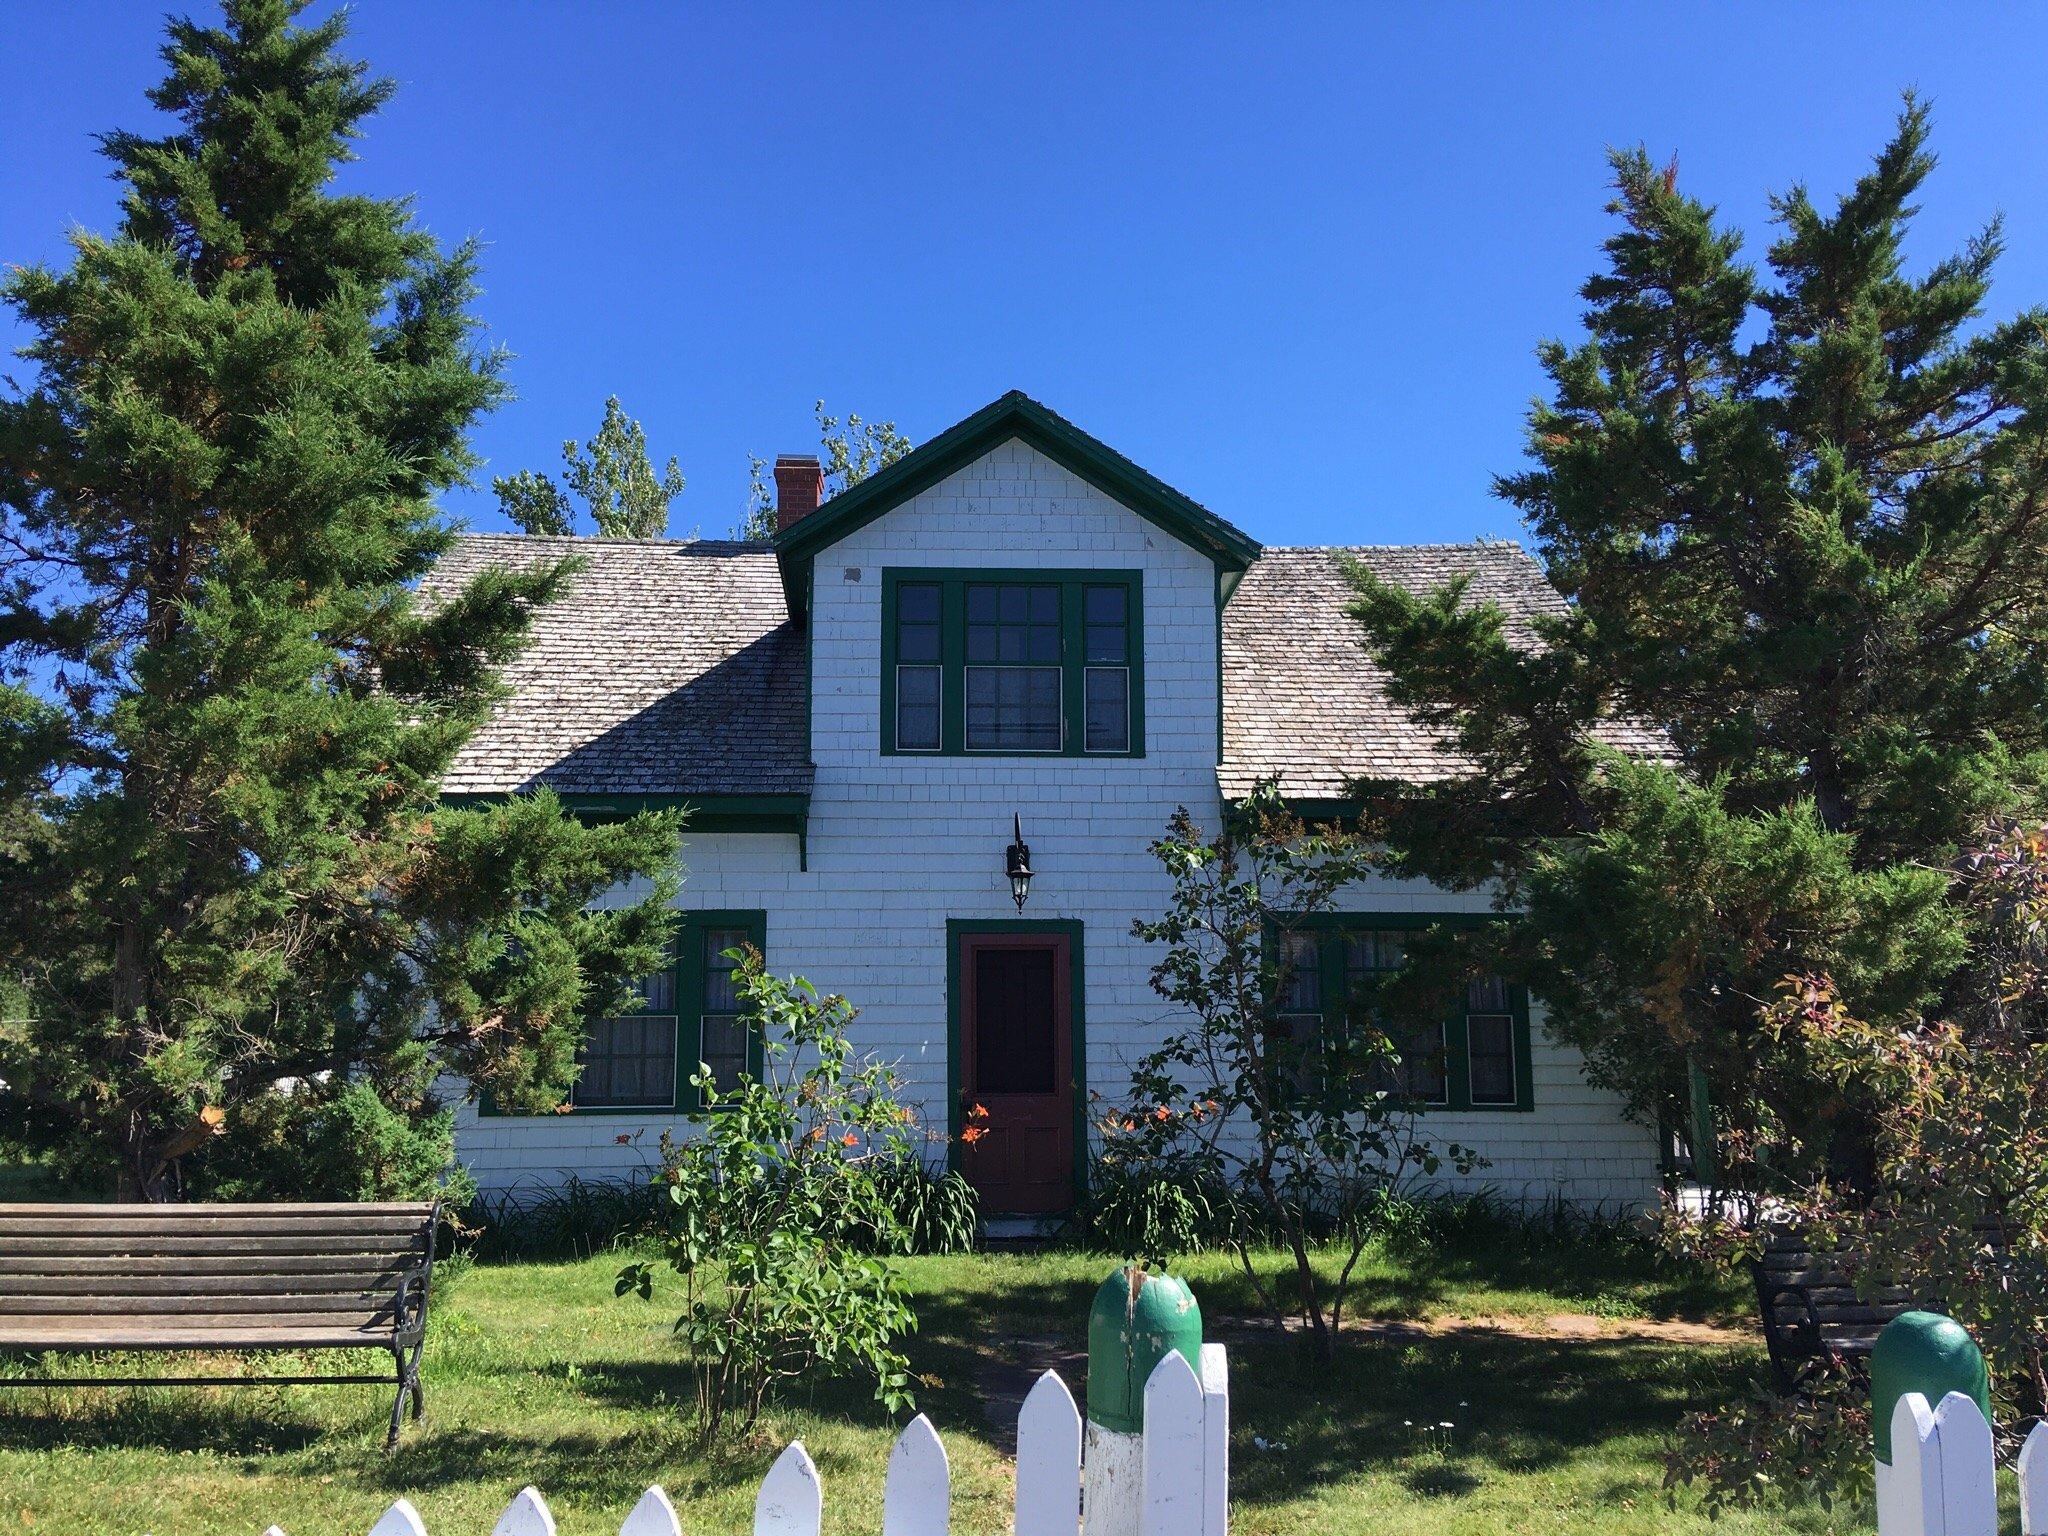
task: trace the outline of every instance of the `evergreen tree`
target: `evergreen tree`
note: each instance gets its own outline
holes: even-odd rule
[[[813,405],[819,428],[826,497],[838,494],[909,453],[913,444],[897,430],[893,421],[870,422],[851,412],[844,420],[826,414],[822,398]],[[773,538],[777,529],[774,494],[767,478],[769,460],[750,456],[750,489],[748,509],[735,535],[741,539],[763,541]]]
[[[581,447],[572,439],[563,442],[564,475],[568,491],[535,470],[493,479],[503,513],[525,533],[566,535],[575,532],[575,504],[569,493],[581,498],[599,537],[655,539],[667,534],[670,505],[683,493],[685,481],[673,456],[658,474],[647,451],[646,435],[641,423],[625,414],[617,396],[607,398],[600,427],[588,444]]]
[[[1528,518],[1541,560],[1570,607],[1530,643],[1458,586],[1417,598],[1355,571],[1366,643],[1395,696],[1445,732],[1469,769],[1423,791],[1364,784],[1394,868],[1466,888],[1497,880],[1504,905],[1527,908],[1508,939],[1521,972],[1551,1001],[1553,1027],[1642,1110],[1682,1125],[1703,1076],[1741,1177],[1801,1145],[1842,1174],[1864,1172],[1859,1106],[1814,1072],[1799,1041],[1765,1029],[1758,1012],[1787,972],[1828,972],[1851,1007],[1881,1017],[1936,1004],[1971,945],[1970,919],[1951,894],[1950,860],[1988,821],[2039,806],[2048,746],[2048,316],[2033,310],[1996,325],[1979,320],[2000,243],[1997,225],[1915,277],[1901,256],[1916,193],[1932,168],[1926,110],[1909,98],[1892,141],[1830,214],[1799,188],[1777,199],[1766,276],[1740,261],[1740,238],[1639,151],[1618,154],[1606,268],[1585,284],[1587,338],[1540,349],[1553,394],[1528,420],[1529,468],[1497,486]],[[1634,760],[1609,749],[1634,735]]]
[[[544,795],[473,809],[439,804],[440,775],[497,696],[493,672],[518,647],[531,609],[561,592],[569,564],[490,574],[431,606],[413,588],[454,535],[433,499],[472,468],[466,431],[501,395],[498,357],[477,345],[470,248],[442,251],[399,202],[332,193],[332,175],[391,87],[338,53],[343,21],[297,27],[295,0],[227,0],[223,28],[172,22],[154,103],[177,121],[163,137],[113,132],[102,141],[124,191],[116,236],[75,235],[68,269],[18,269],[3,292],[30,330],[34,379],[0,403],[0,1132],[134,1198],[168,1198],[182,1187],[315,1194],[420,1193],[449,1163],[450,1116],[434,1084],[454,1072],[514,1107],[556,1103],[572,1076],[580,1012],[610,1005],[660,956],[675,826],[659,817],[585,828]],[[599,913],[590,899],[634,874],[655,879],[649,902]]]

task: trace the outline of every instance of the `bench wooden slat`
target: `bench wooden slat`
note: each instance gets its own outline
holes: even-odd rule
[[[109,1350],[166,1351],[213,1353],[290,1349],[374,1348],[388,1350],[411,1342],[416,1334],[396,1333],[387,1325],[375,1328],[336,1327],[329,1324],[261,1321],[234,1326],[151,1329],[103,1324],[85,1318],[68,1327],[60,1321],[28,1327],[0,1323],[0,1350],[21,1352]]]
[[[359,1317],[383,1316],[397,1305],[397,1291],[369,1292],[352,1290],[300,1296],[151,1296],[140,1303],[151,1310],[139,1314],[134,1296],[0,1296],[0,1322],[13,1317],[128,1317],[138,1323],[158,1317],[200,1317],[230,1313],[345,1313]]]
[[[419,1232],[420,1220],[398,1216],[349,1217],[327,1216],[304,1220],[273,1216],[237,1218],[214,1216],[174,1219],[152,1217],[79,1220],[54,1217],[17,1218],[0,1204],[0,1239],[68,1236],[91,1237],[130,1237],[143,1240],[171,1237],[273,1237],[294,1235],[360,1237],[408,1236]]]
[[[408,1253],[309,1255],[144,1255],[98,1256],[0,1254],[0,1287],[11,1277],[34,1278],[56,1276],[89,1280],[102,1276],[157,1277],[161,1278],[258,1276],[284,1279],[294,1276],[386,1275],[416,1269],[425,1257],[423,1249]]]
[[[74,1237],[30,1236],[6,1238],[5,1249],[10,1256],[155,1257],[178,1255],[227,1257],[257,1255],[398,1255],[424,1252],[426,1239],[421,1233],[366,1237],[339,1236],[257,1237],[227,1236],[122,1236]]]
[[[435,1202],[191,1202],[179,1204],[135,1204],[56,1202],[8,1202],[3,1209],[11,1216],[52,1216],[86,1219],[97,1213],[137,1214],[144,1213],[182,1214],[271,1215],[312,1217],[326,1215],[401,1215],[422,1223],[436,1210]]]
[[[329,1293],[392,1294],[413,1269],[386,1268],[338,1273],[301,1274],[257,1272],[222,1275],[119,1274],[69,1275],[58,1273],[18,1274],[0,1272],[0,1299],[65,1298],[69,1297],[138,1300],[186,1296],[245,1295],[307,1295]]]
[[[228,1335],[242,1330],[284,1328],[347,1329],[390,1336],[394,1325],[393,1309],[358,1306],[347,1310],[243,1309],[231,1302],[196,1311],[145,1315],[112,1313],[47,1313],[30,1316],[0,1315],[0,1339],[18,1334],[112,1329],[143,1333],[204,1331]]]

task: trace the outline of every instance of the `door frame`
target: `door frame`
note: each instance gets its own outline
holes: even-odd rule
[[[1069,959],[1070,1060],[1074,1101],[1073,1193],[1077,1203],[1086,1196],[1088,1167],[1084,923],[1075,919],[948,919],[946,924],[948,1169],[957,1170],[965,1110],[962,1100],[962,1048],[964,984],[961,968],[961,937],[979,934],[1041,935],[1066,939]]]

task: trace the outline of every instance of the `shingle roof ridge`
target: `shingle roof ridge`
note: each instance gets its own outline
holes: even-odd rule
[[[670,537],[646,538],[569,534],[539,534],[464,529],[456,535],[459,540],[489,541],[530,545],[556,544],[580,547],[598,546],[662,549],[699,549],[713,553],[750,552],[773,557],[773,547],[764,541],[743,539],[674,538]]]
[[[1489,549],[1507,549],[1534,558],[1525,547],[1515,540],[1496,536],[1477,536],[1471,539],[1416,542],[1315,545],[1265,545],[1264,549],[1267,554],[1390,552]]]

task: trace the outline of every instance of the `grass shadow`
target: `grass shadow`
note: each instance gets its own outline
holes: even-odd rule
[[[1490,1335],[1412,1340],[1346,1339],[1332,1364],[1316,1363],[1305,1339],[1246,1339],[1232,1353],[1232,1416],[1240,1431],[1256,1424],[1261,1439],[1286,1445],[1286,1454],[1245,1456],[1233,1462],[1233,1491],[1252,1504],[1294,1500],[1333,1480],[1374,1472],[1394,1476],[1417,1492],[1467,1493],[1492,1476],[1541,1472],[1602,1455],[1617,1439],[1663,1434],[1713,1378],[1752,1378],[1761,1367],[1761,1355],[1747,1350],[1705,1351],[1632,1341],[1561,1341]],[[1299,1385],[1308,1369],[1315,1372],[1317,1391],[1304,1395]]]
[[[251,1457],[300,1451],[336,1430],[331,1421],[312,1416],[287,1395],[300,1389],[254,1386],[244,1389],[9,1387],[0,1402],[0,1450],[141,1449]],[[335,1389],[378,1395],[377,1421],[388,1414],[391,1390],[359,1386]],[[230,1389],[245,1400],[236,1403],[225,1398]]]

